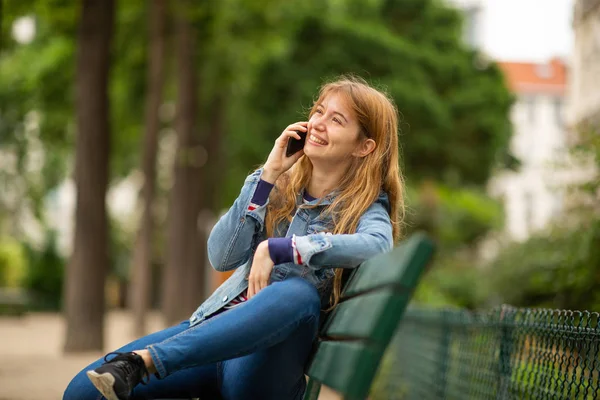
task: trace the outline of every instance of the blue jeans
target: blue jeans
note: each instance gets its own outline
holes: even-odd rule
[[[203,399],[250,399],[273,400],[300,399],[305,391],[304,366],[308,359],[318,328],[320,309],[320,297],[318,291],[308,282],[300,278],[293,278],[269,285],[246,303],[216,315],[193,327],[189,328],[189,321],[143,337],[124,346],[116,351],[125,352],[147,348],[150,352],[160,379],[152,376],[148,385],[137,385],[131,399],[191,398],[196,397]],[[104,362],[100,359],[86,367],[71,381],[64,394],[63,400],[101,400],[101,396],[88,379],[84,372],[98,367]]]

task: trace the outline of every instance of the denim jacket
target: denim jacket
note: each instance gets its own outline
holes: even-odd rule
[[[390,207],[387,194],[382,191],[377,200],[362,214],[355,234],[331,234],[332,222],[330,217],[321,215],[321,211],[334,200],[335,194],[326,196],[317,208],[309,209],[305,206],[317,204],[318,199],[303,205],[303,192],[297,195],[297,207],[291,223],[285,222],[278,226],[274,232],[277,237],[291,237],[295,234],[295,245],[302,261],[302,266],[291,262],[275,265],[272,272],[270,282],[281,281],[290,277],[301,277],[309,281],[319,290],[323,302],[327,303],[335,267],[354,268],[375,255],[392,249],[393,243],[392,227],[389,212]],[[259,243],[267,238],[264,225],[267,203],[257,208],[249,207],[263,170],[259,169],[246,178],[240,194],[226,214],[222,216],[213,228],[208,239],[208,255],[211,265],[218,271],[236,270],[190,317],[190,325],[196,325],[219,310],[232,299],[248,288],[247,278],[250,272],[254,253]]]

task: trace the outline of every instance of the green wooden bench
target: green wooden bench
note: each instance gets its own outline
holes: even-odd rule
[[[367,395],[383,354],[409,302],[413,292],[425,268],[433,256],[434,248],[433,242],[424,234],[417,233],[405,240],[391,252],[379,255],[365,262],[353,272],[344,289],[340,303],[324,323],[319,339],[319,343],[308,370],[309,383],[303,400],[317,400],[322,384],[334,390],[338,398],[351,399],[365,399]]]
[[[371,384],[385,350],[390,341],[424,269],[432,258],[434,245],[424,234],[418,233],[405,240],[391,252],[380,255],[367,261],[354,271],[344,289],[340,303],[324,323],[316,352],[313,357],[308,370],[309,381],[304,400],[317,400],[322,384],[334,390],[338,398],[351,399],[365,399],[368,395]]]

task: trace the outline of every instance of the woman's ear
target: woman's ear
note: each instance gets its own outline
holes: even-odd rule
[[[352,154],[357,157],[361,157],[361,158],[366,156],[375,150],[376,146],[377,146],[375,141],[374,140],[369,138],[369,139],[364,140],[358,145],[356,150]]]

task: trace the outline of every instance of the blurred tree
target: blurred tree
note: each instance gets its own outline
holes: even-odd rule
[[[406,222],[408,235],[414,231],[426,231],[439,242],[440,250],[453,252],[467,246],[475,246],[492,230],[497,230],[502,227],[503,215],[500,203],[490,198],[483,189],[469,188],[453,188],[447,185],[437,184],[431,181],[423,181],[416,190],[411,188],[408,192],[407,200],[409,204]]]
[[[108,265],[108,228],[106,208],[106,194],[109,177],[110,132],[109,119],[108,79],[110,62],[110,46],[113,30],[114,0],[83,0],[78,37],[78,48],[76,72],[76,105],[77,125],[75,179],[77,189],[74,244],[73,253],[68,264],[65,297],[65,312],[67,324],[65,352],[103,350],[104,310],[104,286]]]
[[[45,207],[63,205],[44,201],[53,198],[52,192],[68,178],[73,168],[75,127],[73,102],[76,27],[81,3],[65,0],[31,0],[19,2],[8,2],[1,33],[4,44],[0,58],[0,150],[6,163],[0,171],[0,180],[3,184],[0,206],[4,231],[10,228],[10,234],[22,240],[31,240],[25,235],[22,215],[32,209],[41,224],[40,229],[46,229]],[[121,3],[117,10],[118,23],[113,42],[114,63],[109,84],[109,95],[112,104],[110,126],[112,147],[110,175],[117,179],[129,173],[140,157],[135,148],[140,137],[142,101],[145,92],[144,77],[146,66],[145,37],[139,33],[146,17],[142,0],[132,0]],[[22,19],[34,21],[34,29],[30,42],[19,42],[10,34],[13,23]]]
[[[407,150],[404,155],[405,170],[410,179],[430,178],[454,184],[484,184],[493,167],[506,158],[511,130],[509,111],[512,100],[498,68],[492,63],[485,62],[479,54],[465,48],[461,41],[461,19],[459,13],[438,1],[430,0],[390,0],[374,2],[346,1],[326,3],[314,10],[314,16],[304,19],[287,51],[277,55],[266,62],[245,101],[248,107],[246,120],[232,132],[241,143],[238,148],[244,160],[261,160],[273,137],[289,123],[307,117],[303,109],[311,104],[316,89],[323,81],[344,73],[355,73],[378,85],[386,86],[403,114],[401,142]]]
[[[325,1],[283,2],[272,0],[224,0],[217,2],[173,3],[185,11],[187,27],[178,23],[177,55],[178,69],[174,74],[165,73],[165,99],[170,102],[178,91],[176,126],[178,145],[167,223],[168,248],[163,283],[163,309],[175,320],[184,316],[203,299],[206,239],[198,228],[199,215],[204,216],[232,203],[239,190],[242,177],[253,166],[263,161],[279,132],[292,121],[302,119],[323,79],[347,72],[357,73],[377,84],[386,85],[404,115],[401,141],[408,150],[405,154],[406,174],[415,182],[424,177],[445,181],[451,191],[459,184],[484,182],[493,163],[501,159],[510,135],[508,113],[510,98],[496,67],[460,45],[460,15],[434,0]],[[27,175],[15,170],[6,181],[29,190],[22,196],[41,206],[41,199],[67,175],[74,139],[72,85],[75,28],[80,4],[66,0],[5,2],[0,63],[0,147],[17,155],[19,168],[25,169],[35,135],[27,133],[27,122],[39,117],[38,135],[46,155],[41,173],[21,181]],[[114,60],[109,84],[111,141],[110,175],[115,179],[129,174],[136,166],[144,164],[141,148],[142,116],[146,102],[146,122],[151,97],[148,70],[152,68],[147,35],[139,35],[148,20],[146,3],[141,0],[119,2],[113,45]],[[480,237],[483,221],[461,210],[472,205],[467,194],[461,207],[448,209],[453,216],[444,237],[455,238],[454,229],[469,220],[469,237]],[[37,35],[29,45],[17,44],[10,36],[12,21],[23,15],[35,16]],[[154,257],[162,258],[162,247],[159,243]],[[478,210],[478,217],[488,218]]]
[[[488,302],[493,304],[500,303],[509,303],[516,306],[531,307],[545,307],[563,309],[581,309],[596,310],[600,308],[600,295],[597,289],[600,284],[600,220],[597,216],[580,222],[576,228],[570,226],[568,221],[556,227],[553,231],[538,233],[522,243],[514,243],[504,248],[497,259],[490,265],[484,276],[484,282],[488,282]]]
[[[163,280],[162,310],[165,320],[170,324],[187,317],[198,304],[191,301],[190,283],[199,294],[203,291],[203,274],[197,225],[203,182],[200,168],[206,161],[206,150],[200,145],[197,116],[198,110],[198,91],[203,82],[198,79],[194,56],[194,50],[197,45],[190,19],[189,2],[180,2],[174,10],[175,34],[176,42],[178,91],[177,96],[177,111],[175,124],[177,135],[177,150],[174,162],[173,177],[174,181],[170,194],[168,228],[168,242],[167,257]],[[200,47],[205,43],[199,42]]]
[[[45,243],[41,249],[36,249],[27,243],[24,247],[28,264],[27,274],[25,278],[24,287],[29,290],[32,297],[32,302],[31,307],[36,310],[46,310],[58,311],[62,308],[61,295],[64,288],[64,279],[65,259],[58,252],[56,240],[56,231],[49,230],[46,232]]]
[[[488,197],[482,189],[468,188],[453,188],[426,180],[415,189],[409,186],[407,201],[409,205],[406,222],[407,235],[414,231],[426,231],[437,243],[436,257],[415,293],[415,302],[436,306],[446,306],[451,305],[470,308],[475,308],[486,298],[480,272],[476,267],[479,261],[479,244],[492,231],[499,229],[502,225],[503,218],[501,205]]]
[[[145,128],[142,163],[141,167],[144,179],[142,191],[142,215],[134,251],[130,290],[131,308],[134,315],[134,335],[139,336],[145,335],[146,320],[145,315],[150,302],[152,247],[154,229],[155,225],[153,212],[156,187],[156,163],[158,144],[158,135],[160,127],[159,112],[160,106],[163,99],[163,89],[165,78],[165,50],[167,39],[167,6],[165,0],[156,0],[149,3],[148,34],[150,50],[148,54],[147,91],[146,97]]]
[[[110,118],[112,147],[111,151],[110,168],[113,182],[121,178],[126,177],[142,165],[143,154],[142,150],[145,137],[145,114],[146,96],[149,89],[147,82],[150,45],[148,36],[140,33],[146,31],[149,17],[150,3],[143,0],[129,0],[117,3],[115,30],[113,42],[113,59],[109,84],[109,96],[112,104]]]
[[[4,24],[0,33],[4,44],[0,52],[0,149],[6,162],[0,172],[0,178],[5,186],[1,189],[6,196],[0,196],[0,212],[4,211],[11,228],[11,235],[23,238],[21,219],[25,211],[31,209],[36,217],[42,219],[44,196],[64,179],[71,146],[73,142],[72,115],[72,83],[74,49],[73,40],[76,22],[76,5],[58,0],[53,0],[52,4],[40,1],[5,2]],[[31,37],[21,43],[11,34],[13,23],[20,20],[21,24],[29,22],[33,30]]]
[[[507,152],[511,129],[509,114],[512,98],[497,67],[478,54],[464,47],[461,42],[461,19],[458,12],[434,0],[383,1],[371,2],[343,0],[319,4],[297,19],[291,18],[290,38],[283,51],[265,57],[249,90],[234,100],[236,117],[230,120],[228,150],[239,162],[228,169],[228,184],[222,205],[228,205],[238,191],[240,176],[247,173],[248,166],[262,161],[277,134],[290,122],[306,118],[306,111],[314,99],[316,89],[323,81],[345,73],[354,73],[386,89],[395,100],[402,114],[401,141],[404,152],[404,170],[409,179],[419,190],[419,194],[409,198],[408,230],[425,229],[437,238],[440,248],[436,262],[417,295],[421,301],[475,307],[480,299],[477,271],[473,269],[473,260],[477,259],[477,243],[493,229],[501,225],[502,215],[500,206],[485,195],[483,186],[494,167],[512,159]]]
[[[26,266],[25,253],[22,245],[15,239],[8,237],[0,237],[0,288],[5,287],[20,287],[23,283],[24,279],[27,275]]]
[[[0,0],[0,51],[1,51],[3,42],[3,36],[1,33],[4,30],[2,29],[3,23],[3,6],[4,0]]]
[[[75,124],[73,109],[75,39],[80,3],[66,0],[29,0],[5,3],[1,34],[3,43],[0,60],[0,150],[7,161],[0,170],[0,178],[5,196],[0,195],[0,213],[5,215],[4,230],[10,229],[10,234],[23,239],[23,215],[32,210],[44,229],[45,221],[44,209],[47,196],[69,177],[73,167]],[[112,141],[114,152],[110,159],[112,176],[118,178],[128,174],[138,161],[139,155],[135,148],[140,137],[140,116],[143,108],[145,60],[144,35],[138,35],[145,17],[142,0],[132,0],[121,4],[118,10],[119,23],[114,42],[115,63],[111,76],[109,96],[115,106],[111,110]],[[22,43],[10,33],[15,22],[29,22],[33,24],[32,36]]]
[[[178,151],[174,176],[175,182],[171,192],[169,242],[167,267],[164,272],[163,309],[168,320],[170,312],[165,310],[176,310],[181,314],[175,320],[196,308],[204,298],[204,274],[209,267],[206,263],[206,240],[204,227],[221,205],[224,188],[223,180],[226,170],[243,171],[248,169],[248,165],[237,159],[231,150],[232,144],[228,135],[232,121],[239,118],[236,105],[232,106],[254,82],[255,73],[260,64],[272,54],[280,52],[286,47],[297,20],[304,15],[307,2],[300,5],[269,0],[259,2],[248,0],[226,0],[188,7],[185,13],[192,28],[193,39],[197,44],[190,55],[185,55],[186,60],[192,57],[196,74],[194,78],[198,82],[195,106],[188,111],[197,115],[193,124],[194,138],[182,137],[182,119],[187,111],[181,109],[189,102],[183,102],[183,95],[191,102],[191,94],[181,95],[181,89],[191,91],[189,82],[185,85],[181,79],[187,79],[180,68],[177,75],[179,82],[177,129],[179,147],[190,139],[190,144]],[[189,192],[187,202],[191,202],[198,191],[196,206],[181,207],[176,204],[179,189],[177,179],[188,179],[187,188]],[[184,272],[176,272],[177,265],[187,265]],[[183,172],[186,161],[189,175],[185,178]],[[177,58],[181,61],[182,51]]]
[[[74,143],[73,86],[76,27],[80,3],[66,0],[29,0],[17,2],[8,2],[5,7],[4,22],[1,33],[4,44],[0,61],[0,147],[16,154],[18,167],[26,166],[31,140],[30,127],[40,124],[33,138],[39,137],[43,146],[43,156],[41,160],[41,178],[18,172],[27,178],[24,186],[28,188],[28,197],[34,204],[39,217],[43,198],[68,176]],[[137,147],[140,140],[141,122],[139,115],[143,115],[143,100],[145,93],[146,49],[144,35],[138,35],[145,22],[145,2],[137,0],[119,3],[113,50],[115,62],[109,85],[109,95],[115,106],[111,110],[112,137],[114,153],[111,157],[111,175],[117,179],[126,175],[137,165],[140,157]],[[18,43],[11,35],[11,28],[14,22],[24,17],[31,19],[34,29],[31,42]],[[11,176],[10,182],[16,187],[20,182]]]

